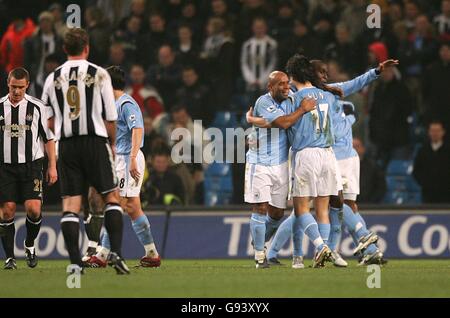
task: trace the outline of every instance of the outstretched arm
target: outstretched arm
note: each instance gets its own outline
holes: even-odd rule
[[[329,84],[327,85],[334,87],[339,87],[343,91],[344,97],[348,96],[360,90],[378,78],[381,73],[388,67],[392,67],[399,64],[398,60],[389,59],[379,64],[377,68],[372,69],[365,73],[351,80],[344,82]]]

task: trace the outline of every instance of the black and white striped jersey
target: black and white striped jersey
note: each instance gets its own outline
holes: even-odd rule
[[[42,99],[45,104],[51,107],[50,117],[54,116],[55,128],[55,136],[57,140],[84,135],[108,137],[104,122],[104,120],[111,121],[117,120],[117,114],[111,81],[110,77],[106,70],[96,65],[85,60],[68,60],[47,77],[43,91]]]
[[[44,157],[44,144],[55,138],[47,125],[48,116],[47,111],[48,107],[45,106],[42,101],[29,95],[25,94],[24,98],[15,106],[12,105],[7,95],[0,99],[0,163],[13,164],[31,162]]]

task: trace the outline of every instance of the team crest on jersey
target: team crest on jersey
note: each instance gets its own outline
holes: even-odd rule
[[[267,110],[269,112],[274,112],[276,110],[276,106],[274,105],[272,105],[268,107]]]
[[[260,196],[260,192],[258,191],[259,192],[254,192],[254,193],[253,196],[254,194],[254,199],[257,200],[259,200]]]
[[[130,114],[129,120],[131,121],[135,121],[136,117],[133,113],[131,116]]]
[[[33,119],[33,115],[29,114],[27,114],[26,117],[26,121],[32,121]]]

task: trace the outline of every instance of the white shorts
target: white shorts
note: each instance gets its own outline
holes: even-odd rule
[[[288,194],[289,178],[288,163],[287,161],[279,165],[272,166],[268,166],[246,163],[245,179],[244,200],[248,203],[260,203],[267,202],[272,206],[283,209],[286,208],[286,203]]]
[[[337,195],[340,187],[340,175],[337,168],[336,158],[332,149],[330,148],[306,148],[295,153],[293,169],[293,182],[292,197],[315,197],[322,196]]]
[[[116,171],[119,182],[119,192],[121,197],[139,197],[141,188],[143,181],[145,169],[145,159],[142,151],[139,151],[137,155],[137,164],[140,177],[138,182],[131,177],[129,169],[130,159],[129,155],[116,155],[115,162]]]
[[[356,201],[357,196],[360,191],[359,183],[360,179],[360,161],[358,156],[354,156],[356,157],[352,157],[342,160],[338,160],[338,164],[341,172],[343,184],[343,189],[344,199]]]

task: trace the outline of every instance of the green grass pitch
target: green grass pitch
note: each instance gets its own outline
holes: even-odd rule
[[[289,260],[282,260],[287,265],[261,270],[255,269],[252,260],[228,260],[164,260],[161,268],[155,269],[132,267],[137,264],[137,260],[128,260],[132,273],[126,276],[117,276],[112,268],[102,269],[87,269],[86,274],[81,277],[81,289],[69,289],[66,285],[67,276],[64,272],[68,261],[41,260],[35,269],[28,269],[24,260],[18,260],[18,269],[14,271],[0,270],[0,298],[9,297],[178,297],[182,298],[195,297],[222,297],[226,298],[243,297],[257,298],[262,297],[272,298],[305,297],[450,297],[450,260],[390,260],[389,264],[381,269],[381,288],[369,289],[366,284],[369,274],[366,267],[356,267],[356,261],[352,260],[348,268],[336,268],[330,265],[325,268],[317,269],[308,268],[295,270],[291,268]],[[312,262],[307,259],[306,267]]]

